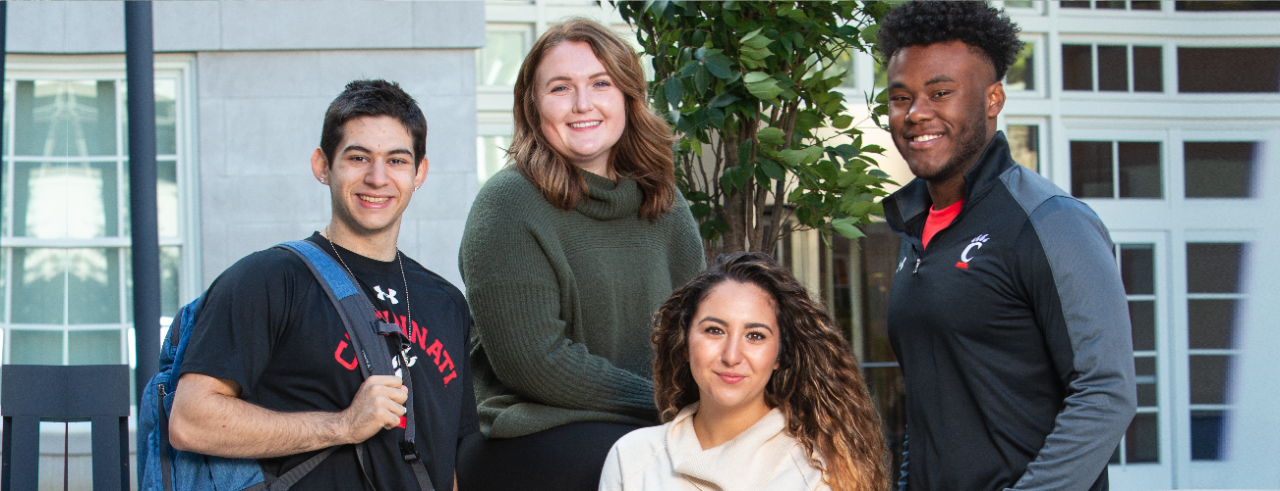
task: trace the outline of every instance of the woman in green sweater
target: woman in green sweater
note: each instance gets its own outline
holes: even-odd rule
[[[688,205],[676,190],[671,149],[673,139],[666,124],[648,109],[644,72],[632,47],[608,29],[588,20],[573,20],[549,29],[533,46],[520,70],[515,89],[515,134],[507,155],[515,163],[491,178],[477,196],[465,227],[459,262],[473,316],[472,367],[482,433],[463,442],[459,455],[459,482],[461,490],[516,489],[595,490],[608,449],[624,434],[639,427],[658,424],[651,379],[650,322],[654,311],[672,292],[704,268],[702,243]]]

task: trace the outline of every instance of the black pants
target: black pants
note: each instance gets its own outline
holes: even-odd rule
[[[458,485],[460,491],[552,490],[559,491],[597,491],[604,461],[613,444],[625,434],[638,428],[630,425],[595,422],[584,422],[565,425],[529,435],[506,439],[487,439],[479,431],[462,440],[458,455]]]

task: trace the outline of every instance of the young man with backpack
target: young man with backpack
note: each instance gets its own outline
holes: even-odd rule
[[[325,230],[305,239],[335,260],[373,305],[384,331],[400,331],[373,346],[352,340],[341,316],[303,258],[285,249],[273,248],[246,256],[222,274],[206,293],[186,346],[169,421],[169,442],[177,450],[226,458],[256,459],[265,473],[278,477],[298,467],[316,466],[293,485],[293,489],[447,490],[453,488],[456,447],[462,437],[478,429],[468,356],[470,317],[463,297],[456,288],[396,249],[402,214],[428,172],[425,155],[426,121],[416,102],[396,84],[378,80],[351,82],[329,107],[324,121],[320,146],[312,155],[312,170],[319,183],[330,187],[332,218]],[[362,375],[364,359],[389,358],[396,375]]]

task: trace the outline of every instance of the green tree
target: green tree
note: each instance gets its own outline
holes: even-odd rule
[[[847,70],[836,60],[854,50],[871,52],[879,22],[890,6],[879,2],[783,2],[659,1],[615,3],[622,17],[635,28],[644,53],[653,57],[654,79],[650,93],[654,110],[665,116],[681,138],[674,149],[678,184],[699,224],[708,255],[744,250],[772,253],[778,241],[797,226],[854,238],[862,236],[859,226],[884,213],[878,199],[888,194],[882,187],[890,181],[874,159],[884,148],[863,143],[862,134],[846,111],[844,94],[835,90]]]

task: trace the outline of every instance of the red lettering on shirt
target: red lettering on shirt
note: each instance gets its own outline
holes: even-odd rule
[[[446,365],[451,371],[455,368],[450,356],[445,350],[443,353],[444,359],[444,363],[437,363],[438,369],[442,374],[446,369]]]
[[[353,352],[350,363],[342,358],[342,352],[348,347],[348,343],[345,341],[341,341],[334,353],[334,358],[344,367],[349,370],[354,370],[358,365],[358,360]]]
[[[426,353],[432,355],[434,359],[434,363],[438,366],[440,365],[440,360],[442,352],[444,349],[442,344],[437,338],[431,346],[426,349]]]

